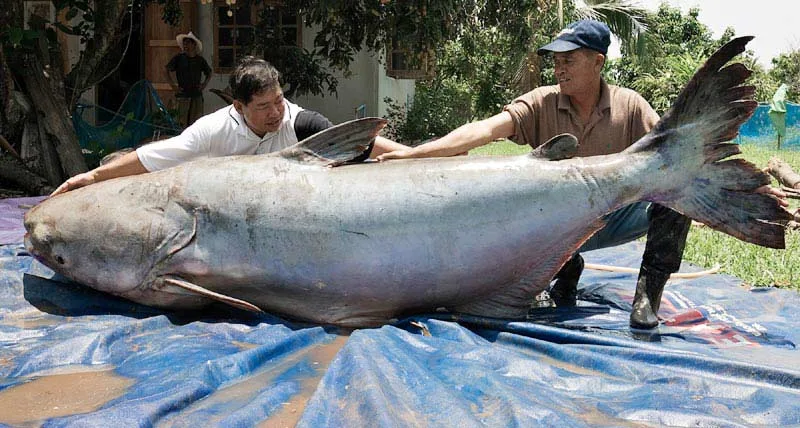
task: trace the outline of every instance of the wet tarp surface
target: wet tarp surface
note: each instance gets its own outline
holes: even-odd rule
[[[413,317],[380,328],[349,331],[253,316],[219,306],[202,313],[175,313],[146,307],[91,290],[56,275],[24,252],[21,214],[35,199],[0,199],[0,423],[12,425],[77,426],[296,426],[311,427],[380,426],[783,426],[800,424],[800,297],[794,291],[771,288],[748,289],[737,279],[723,274],[668,283],[660,314],[665,321],[654,331],[631,331],[627,322],[636,278],[632,274],[586,270],[581,280],[579,307],[533,309],[525,322],[437,314]],[[584,254],[588,263],[638,267],[643,246],[636,243]],[[685,264],[683,271],[698,270]]]

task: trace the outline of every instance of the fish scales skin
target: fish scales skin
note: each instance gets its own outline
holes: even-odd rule
[[[628,161],[621,165],[598,158],[548,162],[526,156],[511,158],[459,158],[365,164],[332,168],[304,165],[271,155],[201,161],[146,175],[107,181],[66,194],[72,197],[51,199],[56,214],[63,231],[73,228],[60,213],[72,211],[73,200],[84,201],[75,220],[104,218],[110,221],[90,227],[95,235],[113,236],[118,248],[145,248],[159,241],[160,252],[132,251],[129,262],[116,263],[113,287],[104,290],[151,305],[162,306],[163,293],[152,293],[138,266],[150,264],[149,282],[169,273],[214,291],[241,298],[270,312],[289,313],[296,318],[340,323],[364,306],[365,318],[380,316],[381,321],[412,309],[429,309],[469,302],[525,275],[543,258],[573,250],[594,230],[586,225],[612,209],[604,188],[583,175],[601,176],[608,169],[617,182],[620,168],[634,168]],[[98,239],[97,249],[83,241],[81,250],[66,251],[64,257],[77,257],[86,251],[104,253],[108,244]],[[81,277],[74,271],[62,272],[81,282],[97,287],[98,270],[90,269]],[[545,288],[558,266],[552,263],[531,292]],[[172,183],[168,196],[149,200],[140,195],[164,194],[165,183]],[[129,206],[141,213],[131,226]],[[185,235],[196,221],[196,232],[190,240]],[[75,241],[78,237],[63,237],[64,242]],[[185,245],[175,253],[166,249]],[[78,235],[88,229],[75,226]],[[194,296],[185,305],[197,305]],[[171,298],[168,306],[181,305]],[[585,173],[595,164],[596,173]],[[141,260],[151,252],[153,260]]]

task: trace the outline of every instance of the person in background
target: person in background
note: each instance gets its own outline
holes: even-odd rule
[[[212,71],[205,58],[199,55],[202,51],[202,43],[191,31],[187,34],[180,34],[175,38],[182,52],[172,57],[166,66],[169,83],[175,91],[175,97],[177,105],[179,123],[184,127],[191,125],[204,113],[204,106],[203,91],[208,84],[212,75]]]
[[[280,82],[280,73],[266,61],[252,57],[244,57],[229,78],[233,99],[232,104],[200,118],[177,136],[148,144],[85,173],[69,178],[54,191],[51,196],[112,178],[145,173],[165,169],[190,161],[202,158],[270,153],[289,147],[316,133],[333,126],[329,120],[317,112],[306,110],[284,98]],[[378,136],[370,154],[372,158],[385,152],[409,149],[404,145]]]

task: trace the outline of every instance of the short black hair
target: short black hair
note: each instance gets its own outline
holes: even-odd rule
[[[240,60],[233,73],[230,75],[229,82],[233,98],[247,105],[252,100],[253,96],[270,89],[281,86],[280,81],[280,74],[278,70],[267,61],[251,56],[246,56]]]

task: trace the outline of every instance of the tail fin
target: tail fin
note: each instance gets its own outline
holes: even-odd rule
[[[733,57],[743,52],[751,37],[741,37],[731,41],[714,53],[696,73],[651,133],[629,148],[628,152],[657,151],[663,160],[664,174],[669,167],[673,174],[679,169],[683,174],[683,183],[677,183],[674,177],[664,179],[685,187],[677,194],[666,192],[649,196],[649,200],[667,206],[707,225],[744,241],[772,248],[784,248],[785,223],[791,216],[772,196],[754,192],[757,188],[770,183],[769,176],[743,159],[722,160],[740,153],[738,145],[728,142],[737,136],[740,125],[752,115],[758,103],[752,98],[755,91],[753,86],[742,86],[751,73],[743,64],[737,63],[725,66]]]

